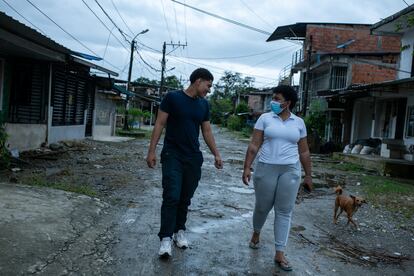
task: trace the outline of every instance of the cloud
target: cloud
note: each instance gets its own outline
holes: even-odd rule
[[[291,56],[300,46],[284,41],[266,42],[267,35],[252,31],[185,7],[169,0],[97,0],[120,29],[124,32],[129,41],[133,35],[148,27],[149,32],[138,37],[138,41],[159,52],[155,52],[138,43],[138,48],[146,62],[156,69],[160,68],[161,52],[163,41],[187,43],[186,49],[177,49],[168,56],[167,68],[176,68],[167,74],[175,74],[184,79],[198,66],[205,66],[212,70],[217,80],[226,69],[255,77],[258,86],[264,86],[268,83],[277,83],[278,74],[291,60]],[[178,0],[198,8],[272,33],[277,26],[303,22],[333,22],[374,23],[404,8],[405,4],[401,1],[387,0],[378,1],[360,0],[339,1],[323,0],[308,1],[304,0],[291,0],[287,1],[265,0],[260,1],[246,0],[223,1],[219,0],[204,1],[194,0]],[[129,60],[129,44],[100,9],[94,0],[84,0],[112,32],[116,39],[112,36],[108,39],[110,33],[91,12],[81,0],[74,1],[66,0],[55,1],[51,0],[30,0],[65,29],[97,54],[105,57],[105,61],[99,64],[121,73],[121,78],[126,79]],[[85,47],[57,27],[26,1],[18,1],[6,0],[17,10],[34,24],[43,30],[47,36],[73,50],[90,53]],[[160,78],[160,73],[147,66],[136,54],[133,69],[133,78],[144,76],[152,79]],[[27,25],[29,24],[0,0],[0,10]],[[267,53],[247,58],[220,60],[207,59],[214,57],[230,57],[248,55],[267,51]],[[169,45],[166,52],[174,49]],[[198,57],[201,59],[190,59],[186,57]],[[115,5],[122,17],[116,12]],[[270,51],[281,48],[281,51]]]

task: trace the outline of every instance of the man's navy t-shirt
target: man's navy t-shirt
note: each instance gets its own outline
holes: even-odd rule
[[[161,102],[160,109],[168,114],[167,124],[163,150],[169,149],[177,151],[185,156],[190,157],[196,154],[200,154],[199,145],[199,130],[202,122],[209,121],[209,117],[210,115],[208,102],[203,98],[193,98],[184,93],[181,89],[180,91],[169,92]]]

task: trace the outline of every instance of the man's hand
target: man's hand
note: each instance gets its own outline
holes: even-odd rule
[[[305,176],[303,181],[303,185],[306,192],[312,192],[313,189],[312,178],[309,174],[308,176]]]
[[[156,154],[153,152],[148,152],[146,160],[147,164],[149,168],[154,168],[156,164]]]
[[[245,185],[249,185],[249,182],[251,178],[251,170],[249,167],[247,170],[246,168],[243,172],[242,178],[243,182]]]
[[[216,155],[215,158],[215,167],[218,169],[222,169],[223,167],[223,162],[220,156],[221,155]]]

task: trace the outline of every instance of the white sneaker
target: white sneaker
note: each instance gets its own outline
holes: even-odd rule
[[[185,249],[189,247],[189,244],[187,239],[186,239],[184,230],[180,230],[176,233],[174,233],[173,237],[174,243],[175,241],[176,246],[182,249]]]
[[[159,248],[159,253],[158,253],[160,257],[168,258],[168,257],[172,256],[171,242],[171,238],[170,237],[166,237],[161,240],[160,250]]]

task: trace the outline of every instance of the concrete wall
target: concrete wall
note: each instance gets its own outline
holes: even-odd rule
[[[413,58],[414,44],[414,29],[413,29],[404,34],[401,40],[401,46],[404,47],[409,47],[402,51],[401,52],[400,64],[399,69],[403,71],[398,71],[398,78],[400,79],[407,78],[411,76],[411,74],[407,72],[411,72]]]
[[[59,141],[68,140],[80,140],[85,138],[85,134],[86,126],[84,125],[74,125],[72,126],[54,126],[50,127],[48,144],[49,143],[55,143]]]
[[[7,140],[8,145],[10,150],[14,149],[18,149],[20,151],[29,150],[34,149],[40,147],[42,143],[46,141],[47,133],[47,124],[15,124],[5,123],[6,131],[9,136]]]
[[[373,108],[373,98],[364,98],[358,100],[354,102],[353,117],[353,125],[352,129],[351,142],[355,142],[358,139],[367,139],[371,137],[372,119],[372,115],[374,111]]]
[[[114,135],[115,126],[116,104],[113,100],[107,98],[104,94],[96,93],[95,102],[95,108],[94,112],[95,112],[94,120],[93,133],[93,137],[101,137],[110,136]]]

